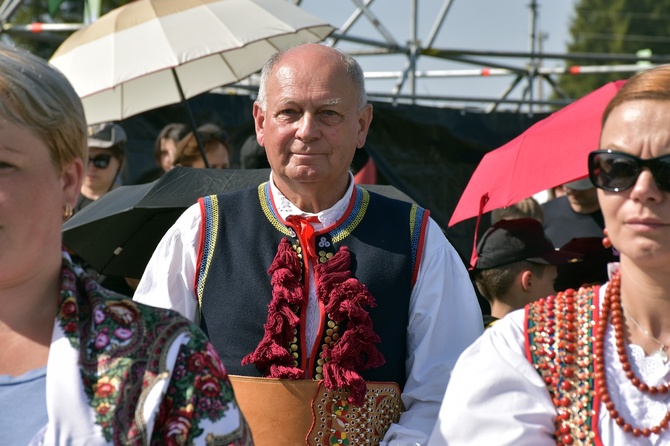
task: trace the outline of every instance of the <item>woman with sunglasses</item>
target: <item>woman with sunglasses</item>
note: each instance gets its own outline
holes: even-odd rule
[[[75,213],[116,187],[125,157],[125,148],[127,141],[126,133],[120,125],[110,122],[92,125],[88,127],[88,142],[89,152],[86,173],[81,189],[81,194],[73,210]]]
[[[460,358],[453,372],[439,417],[429,445],[670,445],[670,66],[661,66],[635,75],[623,86],[604,111],[599,149],[588,156],[589,177],[598,190],[598,198],[605,219],[606,235],[603,243],[619,251],[620,263],[609,265],[609,281],[602,285],[564,291],[543,299],[509,315],[483,334]]]
[[[0,44],[0,439],[2,445],[91,445],[252,444],[248,428],[238,408],[227,373],[203,331],[176,313],[142,305],[102,288],[74,263],[62,246],[61,226],[78,197],[88,157],[85,115],[79,97],[63,75],[39,57]]]

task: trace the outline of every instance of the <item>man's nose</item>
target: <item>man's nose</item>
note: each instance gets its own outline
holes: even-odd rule
[[[318,137],[318,122],[317,117],[310,113],[304,113],[298,123],[298,128],[296,133],[296,137],[305,143],[308,143],[314,140]]]

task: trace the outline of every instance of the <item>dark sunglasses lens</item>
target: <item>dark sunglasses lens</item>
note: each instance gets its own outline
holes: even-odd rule
[[[96,168],[103,169],[107,168],[109,164],[111,159],[111,155],[98,155],[89,159],[89,163],[93,163],[93,164]]]
[[[659,188],[664,191],[670,192],[670,156],[665,156],[660,158],[659,158],[652,161],[650,167],[656,183]]]
[[[589,174],[592,181],[596,186],[602,189],[612,191],[620,191],[628,189],[634,185],[640,172],[640,168],[635,158],[623,154],[615,153],[593,153],[590,155],[589,170]]]

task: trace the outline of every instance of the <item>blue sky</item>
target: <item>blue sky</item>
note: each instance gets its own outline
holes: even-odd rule
[[[453,0],[451,6],[434,43],[436,48],[505,51],[528,51],[530,47],[531,20],[530,7],[531,0]],[[506,76],[485,77],[459,77],[439,78],[420,81],[417,85],[417,94],[459,96],[498,97],[511,83],[514,77]],[[545,53],[564,53],[569,37],[569,25],[576,0],[537,0],[538,12],[537,29],[545,36],[541,44]],[[398,43],[405,43],[410,37],[410,8],[413,0],[376,0],[371,3],[369,8]],[[337,27],[342,26],[356,8],[352,0],[302,0],[301,7]],[[418,13],[418,39],[426,39],[443,4],[443,0],[417,0]],[[365,71],[398,71],[406,65],[406,59],[402,56],[377,56],[357,56]],[[422,57],[419,63],[419,70],[454,70],[480,68],[473,65],[456,63]],[[361,17],[351,29],[351,35],[382,40],[381,36],[365,17]],[[387,80],[375,81],[367,80],[368,91],[390,92],[396,82]],[[512,66],[525,66],[526,59],[496,59]],[[354,50],[366,47],[359,44],[342,43],[341,48]],[[562,66],[562,60],[545,60],[544,66]],[[517,86],[511,97],[519,97],[522,90]],[[493,60],[478,55],[478,59]]]

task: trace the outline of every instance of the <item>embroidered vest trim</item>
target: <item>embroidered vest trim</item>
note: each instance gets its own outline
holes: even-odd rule
[[[543,379],[551,396],[557,412],[555,438],[558,445],[602,445],[597,427],[600,402],[595,393],[594,376],[593,346],[594,332],[599,312],[598,286],[591,288],[582,288],[577,292],[571,289],[536,301],[526,306],[526,355]]]
[[[377,368],[384,362],[374,346],[380,339],[366,322],[371,320],[362,307],[374,306],[374,299],[356,277],[351,277],[349,253],[343,241],[356,232],[350,243],[355,242],[361,230],[355,231],[363,222],[371,202],[371,193],[357,186],[347,209],[342,218],[332,226],[315,233],[315,244],[318,255],[314,266],[316,275],[320,277],[317,292],[325,319],[314,346],[319,349],[310,355],[310,364],[305,367],[302,349],[303,342],[301,327],[297,325],[302,315],[303,296],[300,284],[303,265],[299,264],[294,268],[293,261],[285,262],[295,255],[302,264],[301,247],[294,231],[278,215],[272,201],[268,182],[257,187],[258,208],[268,223],[284,237],[269,273],[279,272],[283,286],[291,285],[279,294],[287,299],[289,312],[277,311],[276,303],[271,303],[268,323],[282,319],[280,332],[268,331],[251,358],[245,358],[242,364],[253,363],[268,376],[279,378],[305,378],[324,379],[328,388],[349,387],[356,401],[364,395],[364,383],[359,377],[359,371]],[[407,271],[406,282],[409,292],[415,282],[422,252],[429,212],[416,205],[396,202],[392,207],[402,212],[394,212],[396,222],[384,229],[395,226],[405,216],[405,224],[397,228],[410,228],[408,232],[384,230],[388,242],[407,233],[404,243],[407,262],[402,271]],[[221,197],[209,196],[200,199],[203,222],[195,287],[201,313],[212,259],[218,249],[218,231],[221,227],[219,208]],[[368,228],[370,223],[385,218],[379,213],[380,201],[389,199],[375,196],[373,209],[377,209],[365,223]],[[360,303],[341,307],[338,303],[343,298]],[[356,321],[357,330],[348,333],[347,326],[349,320]],[[246,218],[256,218],[253,213],[243,212]],[[273,265],[281,258],[281,271]],[[355,313],[343,313],[341,309],[354,309]],[[387,271],[396,274],[401,271],[394,267]],[[365,336],[349,344],[359,333]],[[330,380],[327,371],[335,367],[338,371],[330,373]],[[360,358],[358,353],[352,355],[353,351],[366,352]],[[396,377],[403,386],[404,381],[400,375]],[[286,282],[289,277],[295,277],[295,281]],[[354,350],[348,350],[345,345],[353,346]],[[346,337],[347,343],[337,341]],[[291,328],[289,337],[285,327]],[[232,227],[238,227],[236,218]],[[361,330],[368,325],[371,329]],[[369,228],[362,233],[369,234]],[[338,248],[335,242],[342,242]],[[272,284],[278,284],[273,277]],[[358,243],[359,249],[365,246]],[[286,243],[288,249],[282,247]]]
[[[211,262],[218,235],[219,207],[218,198],[215,194],[200,199],[201,214],[205,219],[205,230],[201,232],[201,239],[200,244],[203,248],[199,254],[198,262],[199,268],[196,279],[195,287],[200,309],[202,305],[202,298],[205,280],[207,276]],[[431,212],[413,203],[410,212],[410,226],[411,254],[413,269],[412,285],[416,284],[425,237],[424,236],[429,218]],[[368,207],[370,196],[368,191],[356,185],[355,199],[345,214],[345,221],[335,223],[335,229],[330,234],[333,243],[337,243],[349,236],[362,220]],[[281,233],[292,238],[297,237],[292,228],[283,223],[272,203],[269,183],[266,182],[258,186],[259,199],[263,213],[271,224]],[[319,261],[323,263],[334,254],[324,252],[324,255],[320,255]]]

